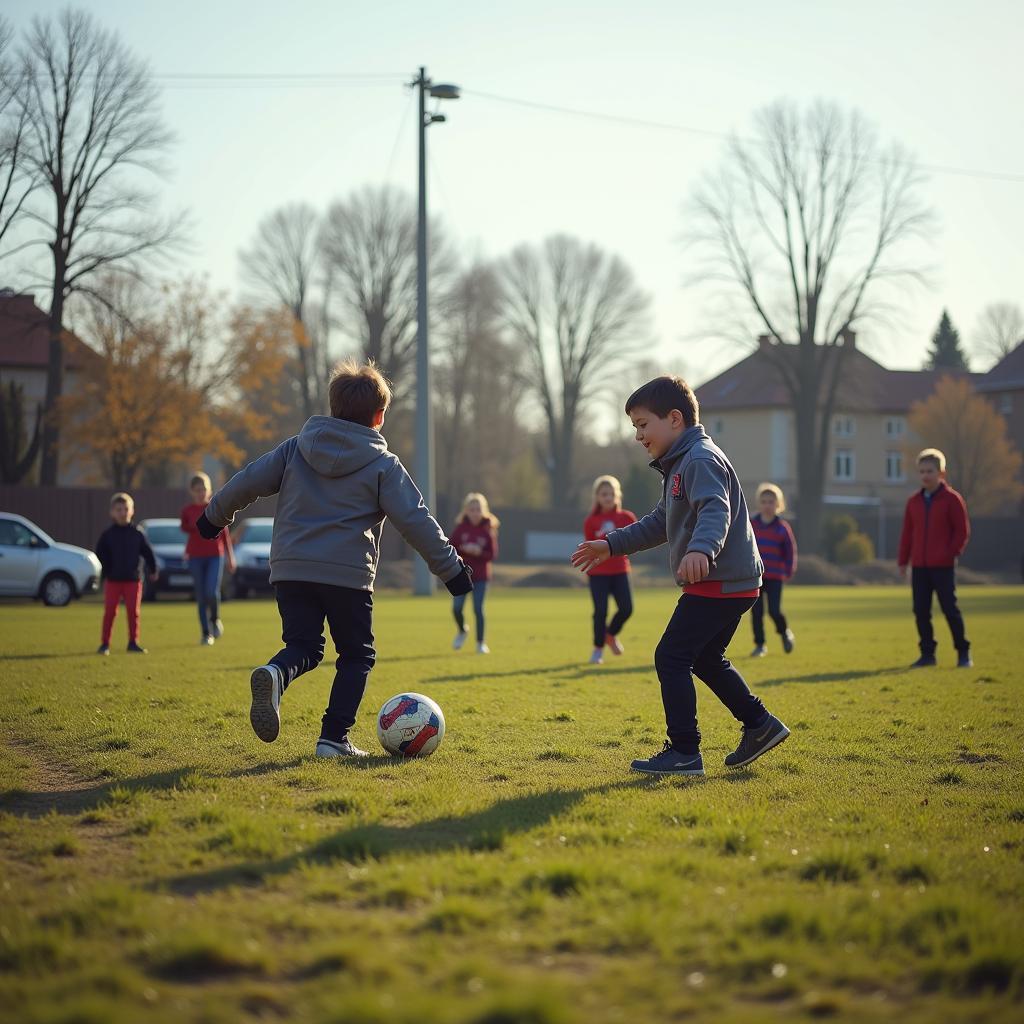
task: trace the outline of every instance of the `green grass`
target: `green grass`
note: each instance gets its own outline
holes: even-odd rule
[[[745,772],[727,774],[720,766],[739,729],[705,688],[699,693],[707,779],[651,781],[628,773],[629,759],[660,747],[664,722],[650,655],[675,597],[669,589],[640,591],[623,658],[589,669],[588,596],[580,591],[497,591],[489,599],[491,657],[451,652],[447,602],[377,595],[378,660],[353,738],[375,752],[374,712],[392,693],[411,688],[434,696],[445,710],[449,731],[437,755],[422,762],[323,763],[310,757],[332,675],[326,666],[298,681],[285,697],[283,735],[272,747],[255,740],[247,722],[249,669],[275,651],[278,623],[269,601],[226,605],[227,634],[214,648],[199,648],[192,608],[168,601],[143,609],[144,659],[124,656],[121,619],[110,659],[94,656],[101,609],[92,602],[57,611],[22,603],[2,606],[5,658],[0,664],[0,1019],[21,1022],[150,1022],[275,1020],[515,1024],[669,1020],[1019,1021],[1024,1001],[1024,733],[1021,629],[1024,589],[965,588],[961,595],[978,667],[957,672],[943,623],[938,670],[905,672],[916,652],[907,591],[895,588],[793,589],[786,594],[798,651],[750,662],[746,623],[731,651],[756,690],[794,732],[788,743]]]

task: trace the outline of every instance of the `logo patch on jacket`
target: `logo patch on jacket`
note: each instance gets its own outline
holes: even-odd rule
[[[671,496],[674,498],[679,498],[682,496],[681,479],[681,474],[673,474],[671,481]]]

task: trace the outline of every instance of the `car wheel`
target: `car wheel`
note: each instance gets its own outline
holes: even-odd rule
[[[69,604],[75,595],[75,589],[72,579],[64,572],[54,572],[47,576],[43,581],[41,588],[41,595],[45,605],[53,607],[63,607]]]

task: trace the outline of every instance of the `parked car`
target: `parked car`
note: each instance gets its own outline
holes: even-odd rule
[[[147,538],[156,558],[159,577],[157,581],[145,580],[143,595],[145,601],[153,601],[161,591],[192,591],[194,582],[185,557],[186,535],[181,529],[179,520],[170,518],[153,518],[141,521],[138,525]]]
[[[42,600],[48,606],[64,607],[73,599],[97,590],[101,572],[100,562],[94,553],[82,548],[57,542],[30,520],[12,513],[0,513],[0,594],[26,596]]]
[[[254,517],[243,521],[233,536],[236,565],[236,571],[234,575],[234,597],[245,598],[251,590],[270,590],[270,569],[269,565],[271,541],[274,522],[273,518]]]

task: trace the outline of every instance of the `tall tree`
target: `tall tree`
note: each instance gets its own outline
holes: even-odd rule
[[[909,416],[909,425],[926,446],[940,449],[946,455],[948,475],[953,486],[962,493],[972,512],[980,515],[1013,513],[1017,511],[1024,489],[1020,481],[1022,456],[1007,436],[1006,423],[989,402],[974,392],[968,380],[944,377],[928,399],[913,406]]]
[[[1,244],[22,213],[25,203],[38,184],[38,179],[24,156],[27,121],[25,109],[18,101],[16,89],[18,80],[10,59],[11,27],[7,20],[0,17],[0,242]],[[4,249],[0,249],[0,256],[5,255]]]
[[[59,405],[64,381],[63,323],[66,299],[75,291],[88,293],[99,274],[114,269],[138,271],[142,260],[174,239],[177,221],[153,216],[154,196],[138,186],[144,175],[157,172],[170,139],[157,112],[157,92],[147,67],[133,56],[114,33],[102,29],[88,13],[66,9],[53,20],[35,18],[10,73],[16,107],[25,120],[24,159],[31,175],[39,177],[48,204],[31,204],[27,213],[43,230],[53,260],[50,272],[49,352],[40,477],[42,484],[56,484],[59,463],[60,427]]]
[[[562,507],[575,501],[579,483],[575,476],[574,454],[586,407],[644,336],[648,324],[649,298],[637,285],[631,270],[619,257],[605,253],[598,246],[559,234],[536,246],[519,245],[501,264],[503,320],[524,357],[527,386],[541,407],[546,427],[541,455],[549,480],[552,507]]]
[[[13,380],[0,384],[0,483],[15,484],[21,482],[29,473],[37,458],[41,439],[41,408],[37,406],[34,427],[31,437],[27,436],[24,387]]]
[[[967,371],[969,368],[966,356],[961,347],[959,331],[954,327],[947,310],[943,309],[940,321],[932,337],[930,349],[927,354],[925,367],[932,369],[946,369]]]
[[[319,244],[320,219],[315,209],[308,203],[292,203],[279,208],[263,218],[249,247],[240,256],[244,274],[263,294],[290,311],[300,329],[294,332],[295,348],[293,362],[304,419],[322,410],[329,369],[326,332],[323,328],[321,313],[326,303],[326,296],[319,305],[313,301],[313,287],[325,285],[321,270],[322,249]]]
[[[862,117],[819,102],[803,113],[780,101],[756,114],[757,139],[733,139],[720,166],[695,193],[689,229],[702,269],[700,277],[720,284],[725,298],[757,333],[767,333],[775,343],[766,349],[790,397],[795,419],[801,545],[814,552],[819,549],[830,423],[848,349],[843,343],[860,321],[885,313],[886,285],[920,276],[906,252],[907,244],[927,234],[932,217],[919,197],[919,178],[912,160],[896,146],[884,149]]]
[[[1024,341],[1024,311],[1020,306],[1006,302],[987,305],[979,317],[974,339],[975,348],[978,353],[995,365]]]
[[[412,197],[387,186],[363,189],[331,205],[325,219],[322,240],[325,261],[333,283],[332,291],[337,297],[334,312],[341,330],[358,346],[361,357],[373,359],[393,383],[397,400],[408,396],[412,389],[417,317],[417,263],[416,259],[417,211]],[[436,295],[444,291],[454,269],[439,225],[432,224],[429,232],[431,289]]]

